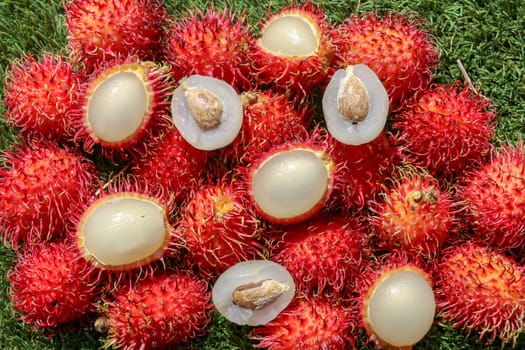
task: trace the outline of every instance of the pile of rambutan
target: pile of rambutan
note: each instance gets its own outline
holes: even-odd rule
[[[233,9],[192,9],[175,17],[157,0],[64,0],[68,45],[61,54],[47,52],[20,57],[7,72],[3,97],[6,121],[20,137],[20,145],[3,152],[0,173],[0,238],[18,254],[8,276],[10,300],[17,319],[50,337],[64,330],[97,330],[105,347],[128,349],[179,348],[207,335],[213,310],[212,287],[223,272],[239,262],[262,259],[283,265],[293,278],[295,295],[288,307],[266,324],[256,326],[246,335],[259,349],[347,349],[359,347],[359,338],[383,349],[410,349],[434,327],[455,327],[480,336],[482,342],[510,345],[525,333],[525,153],[524,145],[493,145],[496,111],[491,102],[469,83],[434,81],[440,57],[436,39],[423,18],[400,14],[357,13],[339,23],[330,22],[323,8],[307,0],[266,14],[257,26]],[[336,135],[327,126],[328,120],[339,128]],[[324,95],[322,111],[313,103]]]

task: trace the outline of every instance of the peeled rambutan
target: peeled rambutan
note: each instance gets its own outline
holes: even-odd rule
[[[525,329],[525,304],[523,296],[525,295],[525,271],[516,262],[497,251],[474,242],[464,242],[447,248],[444,252],[440,262],[436,267],[434,273],[436,298],[439,316],[454,327],[463,329],[469,332],[476,332],[490,344],[498,337],[504,344],[514,341]]]
[[[171,85],[168,67],[159,65],[153,62],[140,61],[135,57],[128,57],[121,60],[108,61],[103,67],[99,67],[84,84],[78,110],[75,113],[75,122],[78,126],[78,130],[74,138],[76,142],[82,143],[84,151],[93,154],[95,146],[99,146],[104,156],[113,160],[115,154],[125,159],[130,155],[137,156],[144,155],[148,150],[148,144],[154,142],[155,137],[161,134],[171,123],[169,113],[169,102],[168,98],[171,92]]]
[[[310,295],[323,294],[333,296],[341,296],[352,288],[353,283],[361,268],[362,259],[366,258],[365,238],[365,232],[362,224],[356,218],[348,218],[341,216],[319,217],[300,225],[296,225],[284,230],[282,238],[275,243],[274,252],[271,256],[272,260],[281,264],[293,275],[297,291]]]
[[[224,271],[229,267],[241,261],[254,259],[263,256],[263,245],[259,241],[262,230],[261,223],[249,204],[249,198],[242,184],[235,179],[231,180],[224,177],[218,184],[197,185],[188,201],[181,209],[181,217],[176,227],[177,233],[185,243],[187,252],[184,258],[187,265],[196,267],[203,274],[213,276]]]
[[[421,90],[426,88],[432,79],[432,72],[436,67],[439,61],[439,50],[432,35],[424,27],[424,23],[419,19],[393,13],[388,13],[382,17],[375,13],[370,12],[363,14],[351,16],[333,30],[332,35],[336,51],[333,64],[334,68],[344,68],[349,65],[364,64],[371,68],[377,75],[387,90],[390,100],[391,110],[398,110],[406,98]]]
[[[303,95],[310,92],[312,88],[323,82],[329,71],[331,61],[334,53],[334,49],[330,35],[331,26],[328,22],[323,9],[308,1],[303,5],[291,5],[270,16],[261,23],[260,36],[251,47],[249,53],[254,79],[261,84],[272,84],[283,89],[290,89]]]
[[[491,108],[491,102],[483,96],[475,93],[469,86],[461,87],[459,83],[448,85],[435,84],[407,103],[406,107],[396,116],[393,126],[398,132],[400,145],[412,163],[425,167],[436,177],[444,177],[449,178],[460,174],[477,162],[482,161],[488,154],[491,148],[491,140],[494,135],[494,120],[496,113],[495,109]]]
[[[110,1],[92,0],[73,0],[64,2],[65,15],[68,37],[67,47],[71,54],[73,60],[83,64],[85,70],[90,71],[105,61],[121,57],[136,55],[143,60],[155,60],[159,55],[164,34],[164,26],[167,20],[167,13],[161,1],[153,0],[114,0]]]
[[[249,28],[245,23],[244,16],[237,18],[225,8],[220,14],[213,9],[209,9],[204,13],[198,9],[186,16],[173,19],[167,31],[164,53],[165,58],[172,68],[173,76],[176,81],[188,76],[195,74],[214,77],[223,80],[237,89],[248,89],[251,85],[247,52],[252,40]]]
[[[92,162],[76,151],[68,148],[59,148],[56,144],[46,141],[25,143],[10,151],[4,152],[5,164],[0,170],[0,225],[4,241],[16,248],[21,243],[31,243],[60,236],[71,222],[80,205],[89,200],[96,190],[98,183],[98,172]]]
[[[11,300],[13,309],[20,314],[19,319],[25,323],[34,326],[34,329],[45,329],[51,332],[58,327],[79,320],[87,313],[94,310],[94,302],[99,292],[89,264],[75,258],[76,254],[72,245],[68,241],[57,243],[55,242],[36,244],[19,256],[15,265],[8,274],[8,280],[10,287],[9,297]]]
[[[344,306],[340,303],[319,297],[315,298],[297,298],[273,320],[261,327],[254,328],[248,336],[257,341],[254,347],[272,350],[299,350],[322,349],[341,350],[355,347],[356,337],[353,331],[356,317],[355,310],[351,307]]]
[[[63,56],[50,53],[43,53],[41,58],[25,55],[19,60],[13,61],[11,68],[6,74],[5,91],[3,101],[6,107],[5,118],[8,123],[20,129],[23,134],[29,137],[35,136],[60,141],[70,140],[74,134],[72,119],[72,113],[78,102],[78,89],[81,79],[79,73],[75,72],[72,66]]]
[[[358,303],[362,322],[361,327],[365,329],[369,337],[369,341],[374,342],[377,347],[387,349],[410,349],[427,334],[434,322],[436,306],[431,277],[417,265],[416,261],[403,254],[383,255],[378,261],[366,265],[356,283],[358,294]]]
[[[133,285],[125,284],[113,292],[103,310],[102,318],[106,318],[105,322],[108,327],[108,334],[105,342],[107,347],[129,350],[138,349],[155,349],[176,348],[177,344],[184,344],[195,338],[204,334],[206,327],[209,322],[212,309],[211,298],[207,284],[204,280],[189,274],[177,271],[153,275],[139,281]]]
[[[455,214],[457,210],[456,204],[451,195],[440,187],[438,181],[424,170],[415,168],[406,168],[398,171],[390,183],[380,195],[380,199],[371,205],[372,214],[371,219],[373,230],[373,239],[380,249],[391,251],[395,249],[400,249],[408,251],[414,255],[430,259],[438,255],[441,247],[452,233],[457,229]]]
[[[466,175],[464,183],[460,188],[460,198],[464,201],[466,210],[466,221],[474,230],[476,237],[484,240],[492,245],[505,249],[515,249],[519,250],[525,248],[525,146],[521,144],[514,147],[509,145],[501,147],[498,151],[492,153],[490,161]]]

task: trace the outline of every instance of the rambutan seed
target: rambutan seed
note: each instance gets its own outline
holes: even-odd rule
[[[216,95],[210,91],[200,88],[196,88],[192,89],[188,89],[185,93],[189,109],[193,117],[201,128],[213,128],[219,126],[221,116],[224,110],[222,103]]]
[[[253,310],[257,310],[262,308],[276,300],[281,295],[286,291],[290,289],[290,285],[271,279],[265,279],[255,282],[250,282],[237,286],[232,293],[232,303],[241,307]]]

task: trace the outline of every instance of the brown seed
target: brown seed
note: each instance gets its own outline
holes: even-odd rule
[[[186,90],[185,89],[185,94],[189,109],[193,117],[200,127],[208,129],[216,127],[220,124],[222,115],[224,110],[223,105],[219,97],[207,89],[201,88],[191,88]]]
[[[347,76],[342,83],[341,90],[338,97],[338,107],[341,114],[344,117],[348,120],[356,123],[364,120],[368,113],[368,107],[369,99],[367,90],[361,80],[356,77],[353,73],[347,71]]]
[[[232,294],[232,300],[234,304],[247,309],[258,310],[273,302],[281,295],[291,288],[288,284],[281,283],[272,279],[265,279],[259,281],[246,283],[235,288]]]

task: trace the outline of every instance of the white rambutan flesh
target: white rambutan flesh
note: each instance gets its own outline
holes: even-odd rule
[[[360,145],[373,141],[384,130],[389,110],[389,102],[388,93],[374,71],[362,64],[358,64],[337,70],[327,86],[323,95],[322,104],[324,117],[329,133],[341,143],[352,145]]]
[[[367,304],[367,318],[366,322],[372,333],[383,342],[395,347],[411,346],[421,340],[428,332],[433,324],[436,307],[433,290],[427,278],[421,273],[414,269],[406,269],[402,268],[388,274],[386,278],[382,279],[376,284]]]
[[[232,86],[221,80],[212,77],[197,75],[193,75],[181,80],[179,87],[174,91],[171,104],[172,117],[174,124],[186,141],[196,148],[202,150],[211,151],[225,147],[233,141],[241,129],[243,116],[243,109],[240,97]]]
[[[228,269],[219,276],[212,290],[212,300],[219,312],[230,321],[240,325],[248,325],[253,326],[262,325],[274,319],[291,301],[295,294],[295,287],[292,276],[282,265],[268,260],[251,260],[238,263]]]
[[[287,15],[274,20],[267,26],[261,36],[262,44],[266,49],[279,55],[298,56],[308,56],[315,53],[319,44],[318,36],[310,23],[300,16],[296,15]]]
[[[87,122],[93,134],[99,139],[109,143],[116,143],[124,141],[132,137],[141,127],[149,109],[149,103],[148,92],[145,87],[144,82],[138,75],[131,71],[119,71],[106,79],[98,86],[94,90],[88,101],[87,110]]]
[[[330,175],[325,162],[317,153],[307,149],[299,148],[276,153],[262,163],[254,173],[251,186],[251,194],[259,209],[268,216],[279,219],[287,219],[301,216],[318,206],[326,196]]]
[[[120,269],[128,266],[158,259],[162,254],[167,244],[168,238],[171,233],[167,220],[165,208],[152,198],[145,195],[126,193],[117,193],[102,198],[94,202],[83,215],[78,227],[77,234],[79,241],[79,246],[86,259],[92,261],[96,265],[108,269]]]

